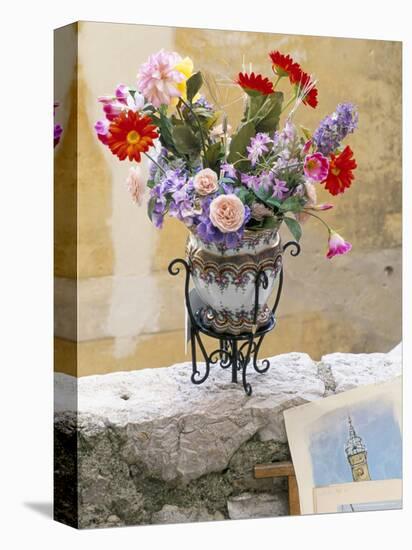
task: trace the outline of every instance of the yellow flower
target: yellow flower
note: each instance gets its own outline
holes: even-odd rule
[[[179,62],[174,68],[181,73],[186,78],[176,85],[177,88],[181,94],[182,99],[185,100],[187,99],[186,90],[186,84],[187,80],[191,77],[193,73],[194,65],[192,59],[188,57],[186,57]],[[198,93],[192,101],[196,101],[200,96]]]

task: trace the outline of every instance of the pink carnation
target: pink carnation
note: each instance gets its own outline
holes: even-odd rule
[[[208,168],[202,170],[197,173],[194,179],[194,187],[198,194],[204,196],[215,192],[218,188],[218,180],[217,175],[214,171]]]
[[[234,232],[241,228],[245,217],[245,209],[241,200],[234,194],[230,194],[226,195],[220,195],[213,200],[210,205],[210,219],[213,225],[219,229],[223,233]]]
[[[304,166],[304,172],[306,176],[310,179],[314,181],[323,181],[327,178],[329,169],[329,162],[327,158],[317,151],[316,153],[306,156]]]
[[[146,187],[145,182],[141,174],[141,171],[139,167],[131,167],[129,173],[126,183],[128,189],[131,195],[133,201],[140,206],[142,205],[144,195]]]
[[[185,79],[185,76],[175,68],[181,59],[177,53],[173,52],[168,52],[163,49],[149,57],[148,61],[141,66],[137,78],[137,85],[138,89],[148,101],[152,103],[154,107],[159,108],[162,104],[169,105],[173,97],[180,97],[181,93],[178,89],[177,85]]]
[[[330,259],[335,256],[345,254],[351,250],[352,246],[349,242],[347,242],[335,231],[331,230],[328,243],[328,251],[326,257]]]

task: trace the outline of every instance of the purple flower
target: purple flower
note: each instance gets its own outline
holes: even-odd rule
[[[259,183],[259,176],[246,174],[245,173],[241,173],[240,178],[241,181],[247,188],[252,189],[256,188],[256,187]]]
[[[269,151],[268,144],[273,142],[267,133],[258,133],[255,137],[251,138],[249,147],[247,145],[247,150],[248,154],[247,157],[251,162],[252,166],[255,166],[260,156]]]
[[[295,141],[296,135],[296,129],[292,122],[287,120],[283,129],[274,133],[273,141],[275,146],[287,146],[289,142]]]
[[[163,222],[166,211],[167,202],[165,197],[156,197],[154,203],[151,219],[154,224],[157,228],[161,228],[163,226]]]
[[[232,194],[236,191],[233,185],[229,183],[223,182],[220,185],[224,192],[224,194]]]
[[[199,106],[205,109],[209,110],[213,110],[213,108],[212,106],[203,95],[199,95],[201,96],[195,101],[194,106]]]
[[[282,180],[275,178],[274,177],[273,190],[273,196],[279,199],[283,199],[285,196],[289,191],[288,187],[286,186],[286,182]]]
[[[231,164],[226,162],[221,164],[220,168],[223,170],[225,177],[233,178],[237,178],[237,173],[235,167]]]
[[[150,179],[154,179],[157,173],[158,169],[158,165],[165,170],[166,170],[168,166],[168,162],[167,158],[168,152],[166,148],[162,147],[161,147],[156,157],[155,158],[157,164],[151,161],[149,161],[149,175]]]
[[[313,141],[319,151],[326,156],[333,152],[339,147],[341,142],[349,133],[353,133],[358,124],[358,113],[355,106],[350,103],[338,104],[334,113],[325,117],[320,123],[313,135]]]

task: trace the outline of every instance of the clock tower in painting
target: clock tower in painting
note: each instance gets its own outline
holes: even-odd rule
[[[367,458],[367,449],[362,439],[356,433],[350,417],[348,417],[349,431],[349,437],[345,446],[345,452],[352,471],[353,481],[367,481],[371,480],[368,467]]]

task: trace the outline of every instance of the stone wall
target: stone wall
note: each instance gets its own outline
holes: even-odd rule
[[[271,368],[267,374],[249,373],[254,392],[250,398],[246,396],[241,386],[229,382],[231,374],[215,366],[209,379],[201,386],[193,386],[189,381],[190,363],[177,364],[171,367],[75,378],[64,374],[55,374],[55,517],[60,521],[84,528],[142,524],[186,522],[276,516],[289,514],[285,480],[256,480],[253,476],[254,464],[281,461],[290,458],[282,413],[287,408],[366,384],[381,382],[399,375],[401,371],[401,359],[398,353],[349,354],[337,353],[324,356],[320,362],[314,361],[305,353],[290,353],[271,358]]]

